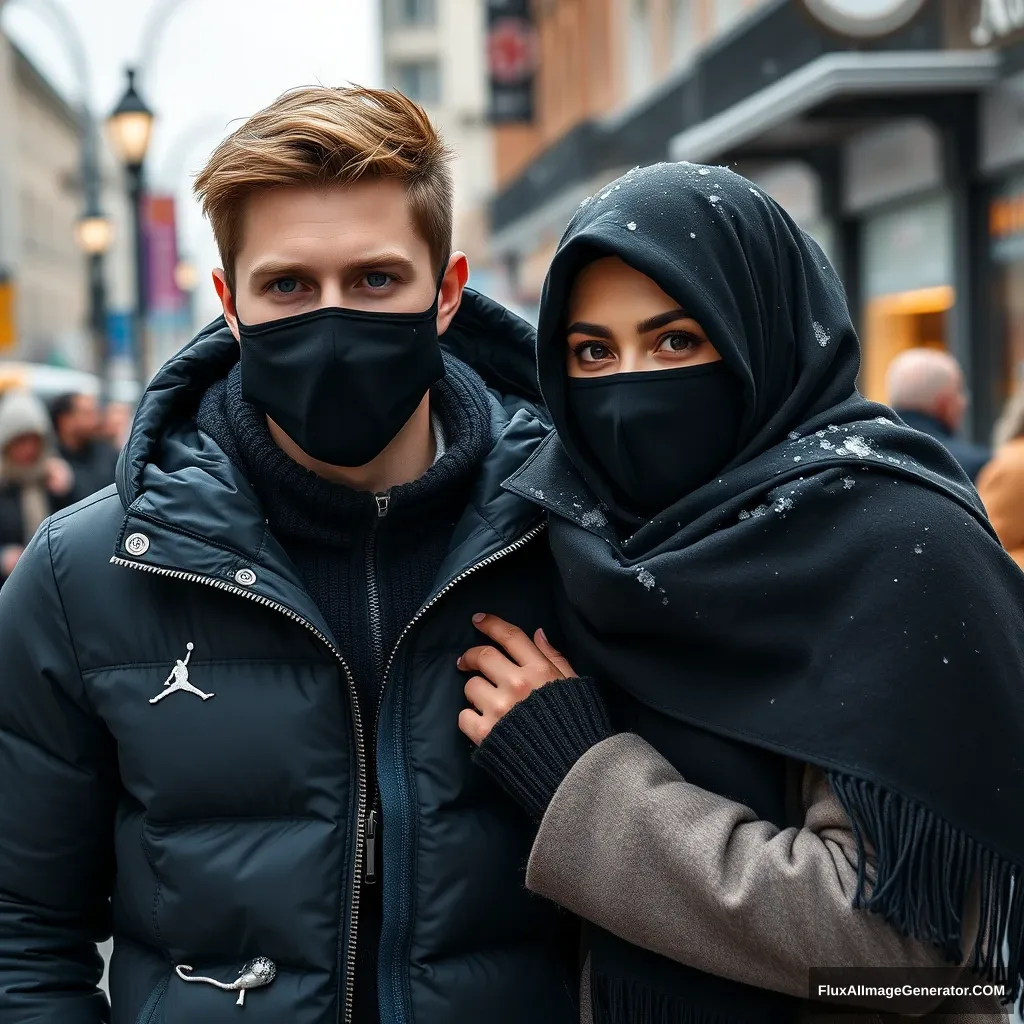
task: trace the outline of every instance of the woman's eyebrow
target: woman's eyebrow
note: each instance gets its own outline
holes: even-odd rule
[[[636,326],[637,332],[641,334],[656,330],[673,322],[692,318],[686,311],[681,308],[677,308],[672,310],[641,321]]]
[[[612,332],[606,327],[588,322],[578,321],[571,324],[567,329],[567,334],[571,335],[576,333],[588,335],[608,340],[612,340]]]

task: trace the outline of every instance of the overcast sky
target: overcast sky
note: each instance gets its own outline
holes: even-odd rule
[[[44,13],[45,4],[60,4],[74,23],[89,56],[93,109],[105,115],[116,103],[124,87],[124,66],[137,60],[146,19],[154,9],[173,8],[143,82],[145,99],[158,115],[148,163],[153,184],[174,191],[178,197],[181,244],[201,269],[203,280],[197,297],[202,311],[211,315],[218,310],[207,273],[218,262],[209,229],[189,194],[191,179],[232,122],[256,111],[289,87],[313,83],[378,85],[380,78],[377,0],[178,0],[50,0],[7,0],[1,17],[4,29],[70,99],[77,95],[77,84],[61,40]]]

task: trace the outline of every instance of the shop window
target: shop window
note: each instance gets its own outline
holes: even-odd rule
[[[395,66],[394,79],[396,88],[412,100],[425,105],[440,103],[441,94],[440,69],[437,60],[425,60],[399,64]]]
[[[1024,385],[1024,175],[1007,180],[992,201],[989,210],[990,251],[994,266],[994,315],[997,343],[1001,351],[1001,373],[999,397],[1005,400],[1014,391]]]
[[[861,391],[871,400],[887,402],[885,379],[889,364],[902,351],[915,347],[947,348],[949,343],[948,313],[954,305],[952,237],[952,213],[949,198],[942,194],[870,216],[863,223],[862,268],[866,299],[863,318]]]
[[[654,63],[651,0],[630,0],[629,9],[627,68],[628,99],[634,99],[640,97],[650,89],[654,82]]]

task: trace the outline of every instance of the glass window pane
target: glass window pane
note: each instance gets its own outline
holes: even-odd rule
[[[436,18],[436,9],[435,0],[397,0],[398,6],[399,21],[404,24],[419,25],[430,25],[434,23]]]
[[[426,105],[440,103],[440,70],[437,62],[433,60],[404,63],[396,66],[395,81],[397,89],[416,102]]]

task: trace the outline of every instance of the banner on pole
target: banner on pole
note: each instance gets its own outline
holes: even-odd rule
[[[534,84],[539,58],[538,34],[532,17],[530,0],[487,0],[486,14],[488,70],[490,86],[489,119],[492,124],[531,123],[534,119]]]

